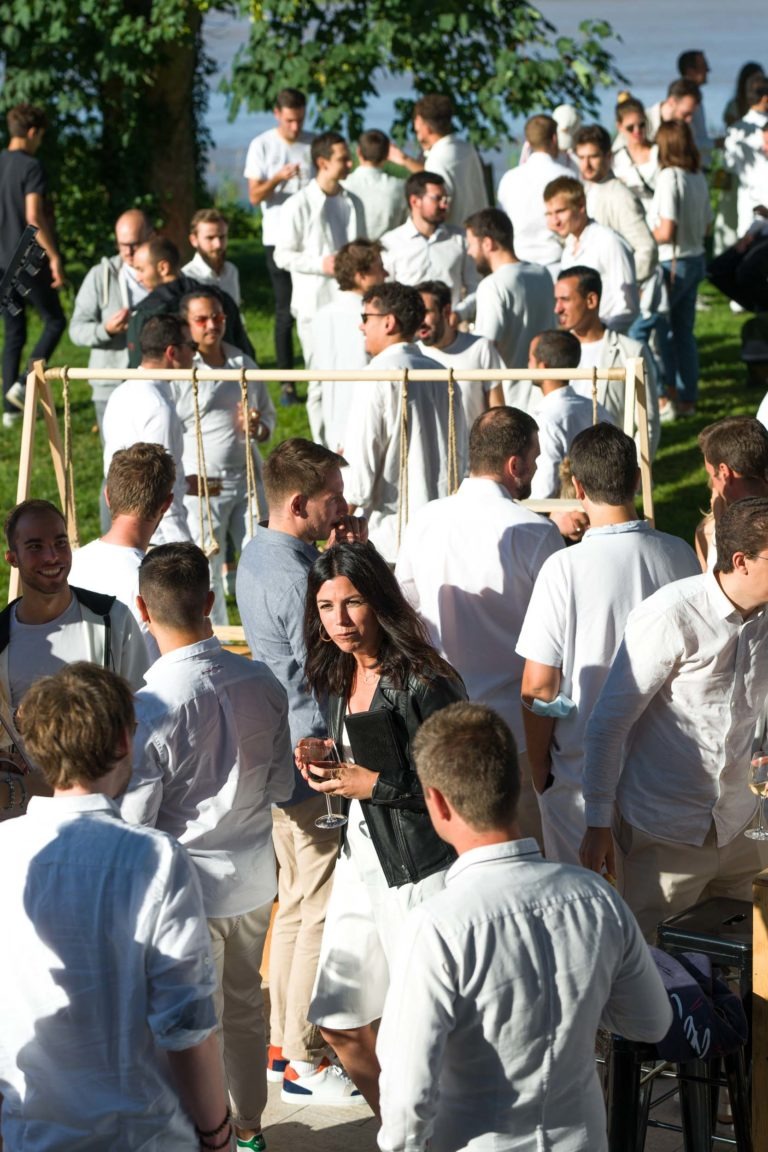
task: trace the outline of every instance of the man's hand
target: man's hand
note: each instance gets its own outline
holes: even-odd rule
[[[130,308],[121,308],[112,315],[104,324],[105,330],[111,335],[116,335],[127,330],[130,314]]]
[[[346,543],[358,541],[364,543],[368,541],[368,523],[366,518],[347,515],[334,525],[327,541],[327,546],[331,547],[338,543]]]
[[[552,512],[549,517],[564,537],[576,542],[580,541],[584,533],[589,527],[589,520],[587,514],[581,511],[573,511],[571,512]]]
[[[330,276],[334,276],[335,260],[335,255],[333,254],[324,256],[321,265],[323,274]]]
[[[604,827],[588,827],[581,844],[579,856],[581,864],[585,867],[612,880],[616,877],[615,848],[611,829]]]
[[[49,255],[49,262],[52,280],[52,287],[58,290],[64,286],[64,275],[62,262],[58,254]]]
[[[293,162],[288,162],[275,173],[276,184],[281,184],[286,182],[298,175],[300,168],[299,163]]]

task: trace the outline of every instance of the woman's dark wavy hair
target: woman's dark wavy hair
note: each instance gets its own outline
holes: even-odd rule
[[[346,698],[351,689],[356,660],[351,654],[342,652],[335,644],[323,641],[316,596],[324,582],[339,576],[345,576],[374,611],[382,633],[382,642],[379,654],[381,675],[399,688],[405,687],[410,673],[426,681],[439,676],[460,680],[458,674],[438,653],[430,642],[427,629],[405,598],[395,577],[385,560],[371,543],[347,542],[330,547],[315,561],[309,574],[304,619],[304,635],[307,654],[305,677],[308,689],[319,695],[330,693]]]

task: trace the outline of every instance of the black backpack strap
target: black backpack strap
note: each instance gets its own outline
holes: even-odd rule
[[[103,667],[108,668],[113,667],[111,648],[111,636],[112,626],[110,613],[117,597],[71,586],[73,592],[80,604],[84,606],[97,615],[101,616],[105,627],[104,656]]]

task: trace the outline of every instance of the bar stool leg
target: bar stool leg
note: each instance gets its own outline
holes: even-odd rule
[[[727,1080],[734,1126],[734,1135],[738,1152],[753,1152],[753,1146],[751,1128],[751,1105],[750,1094],[748,1090],[743,1048],[723,1058]]]
[[[711,1109],[712,1105],[710,1088],[709,1084],[688,1080],[689,1076],[705,1079],[709,1072],[708,1062],[703,1060],[696,1060],[678,1064],[680,1076],[680,1103],[685,1152],[711,1152],[713,1135]]]
[[[640,1092],[641,1062],[632,1044],[614,1036],[609,1058],[607,1115],[609,1152],[642,1152],[644,1141],[644,1132],[640,1135]]]

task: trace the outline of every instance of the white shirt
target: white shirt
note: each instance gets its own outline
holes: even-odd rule
[[[162,444],[173,457],[176,469],[172,504],[164,515],[153,539],[153,543],[157,544],[190,539],[184,500],[186,487],[183,463],[183,429],[173,402],[171,387],[169,381],[159,381],[134,379],[122,383],[112,392],[106,407],[103,424],[104,446],[103,460],[105,477],[115,451],[140,442]]]
[[[298,174],[275,188],[261,203],[263,242],[265,246],[274,246],[277,242],[278,228],[282,206],[294,194],[308,185],[312,177],[311,144],[314,137],[311,133],[301,132],[295,142],[287,142],[275,127],[254,138],[249,145],[244,172],[245,178],[260,181],[269,179],[288,163],[300,165]]]
[[[461,1150],[504,1152],[607,1152],[605,1109],[594,1060],[595,1036],[599,1025],[635,1040],[659,1041],[673,1022],[669,998],[631,912],[612,888],[586,869],[544,862],[531,838],[468,850],[448,871],[445,889],[409,913],[393,971],[378,1037],[382,1123],[377,1142],[384,1152],[457,1152]]]
[[[745,785],[756,721],[768,693],[768,615],[763,607],[745,621],[721,589],[713,573],[706,573],[666,585],[633,610],[627,621],[624,638],[587,727],[584,778],[587,823],[591,826],[610,826],[614,797],[626,820],[655,837],[701,846],[714,822],[719,847],[731,842],[754,817],[756,800]]]
[[[295,771],[288,730],[286,693],[267,666],[222,649],[218,639],[212,638],[164,654],[147,673],[145,686],[136,696],[138,728],[134,743],[134,774],[122,802],[123,815],[133,823],[155,824],[185,845],[199,873],[207,917],[232,917],[268,903],[277,891],[272,836],[271,803],[291,799]]]
[[[242,303],[238,268],[231,262],[225,260],[221,273],[217,273],[197,250],[194,257],[181,268],[182,273],[202,283],[213,285],[229,295],[239,308]]]
[[[211,478],[227,476],[244,476],[246,471],[245,440],[242,411],[242,393],[240,380],[198,380],[198,408],[204,444],[204,462],[207,475]],[[197,440],[193,390],[190,381],[170,381],[175,407],[183,428],[183,467],[185,476],[198,476]],[[265,381],[247,381],[248,407],[259,411],[261,420],[272,432],[278,419]],[[258,369],[257,362],[228,343],[221,346],[225,357],[224,369]],[[261,458],[255,442],[250,440],[257,477],[261,478]],[[198,352],[193,361],[203,370],[209,367]]]
[[[149,659],[153,663],[159,656],[159,647],[140,616],[136,601],[138,590],[138,570],[145,553],[136,548],[108,543],[100,538],[73,551],[69,581],[71,585],[109,595],[113,595],[130,609],[142,632]]]
[[[406,596],[430,629],[431,641],[462,676],[470,698],[495,708],[511,726],[519,748],[526,748],[519,697],[524,661],[515,654],[515,647],[536,578],[546,558],[563,547],[562,537],[552,523],[516,502],[502,485],[487,477],[468,477],[453,496],[431,502],[417,512],[409,522],[398,558],[396,574]]]
[[[588,529],[580,545],[565,549],[545,562],[535,584],[517,646],[519,657],[561,670],[561,691],[576,703],[576,711],[564,719],[555,720],[551,749],[552,770],[555,777],[581,786],[585,732],[588,721],[607,676],[622,637],[629,612],[661,586],[696,574],[700,569],[694,552],[681,538],[655,531],[645,519]]]
[[[353,400],[345,435],[345,456],[350,464],[344,475],[346,500],[365,510],[368,517],[370,539],[387,560],[395,561],[398,548],[398,520],[402,402],[402,384],[385,381],[367,381],[359,386]],[[403,529],[409,516],[429,501],[449,494],[448,483],[449,403],[447,382],[441,381],[410,381],[408,387],[408,498],[402,521]],[[442,370],[442,364],[421,355],[415,344],[398,343],[390,346],[370,360],[369,368],[397,369],[402,368]],[[455,406],[458,476],[463,476],[466,468],[467,437],[461,404]]]
[[[480,281],[476,295],[476,316],[474,331],[495,342],[506,367],[520,369],[528,367],[528,353],[530,342],[536,335],[555,326],[553,282],[549,273],[541,266],[523,263],[512,263],[503,265]]]
[[[559,265],[562,254],[562,245],[559,238],[547,227],[543,195],[545,187],[555,178],[566,176],[573,179],[573,171],[543,152],[533,152],[525,163],[506,172],[499,183],[497,197],[499,205],[512,220],[514,232],[514,248],[518,259],[545,266]]]
[[[639,298],[632,251],[617,233],[594,222],[589,222],[578,238],[573,235],[567,236],[561,264],[561,271],[579,265],[584,265],[598,271],[602,280],[602,293],[599,312],[600,320],[609,328],[626,331],[639,312]]]
[[[459,138],[454,132],[438,139],[424,154],[424,167],[426,171],[443,176],[451,202],[446,223],[462,228],[469,215],[488,206],[488,198],[481,159],[472,144]]]
[[[403,284],[414,286],[427,280],[440,280],[450,288],[454,307],[458,306],[466,294],[470,298],[476,290],[478,278],[475,263],[467,253],[466,236],[463,230],[446,224],[439,225],[431,236],[422,235],[410,217],[404,224],[381,237],[383,263],[391,279]]]
[[[531,497],[542,499],[559,496],[561,487],[560,468],[569,451],[574,437],[597,422],[615,423],[611,413],[602,405],[598,403],[595,417],[592,400],[580,395],[567,384],[543,397],[536,416],[539,432],[540,455],[536,459],[536,470],[532,482]]]
[[[737,180],[738,232],[739,237],[743,236],[749,229],[754,219],[754,208],[768,203],[768,160],[763,149],[763,125],[768,122],[768,116],[755,109],[750,109],[745,116],[729,127],[725,137],[723,158],[726,169],[733,173]]]
[[[186,1152],[198,1146],[192,1126],[171,1084],[160,1049],[181,1050],[200,1044],[217,1026],[212,999],[216,981],[199,887],[186,853],[168,836],[124,824],[114,803],[104,795],[31,798],[28,815],[0,826],[0,858],[3,877],[0,961],[4,977],[0,991],[0,1079],[3,1095],[3,1134],[8,1148],[34,1147],[42,1152],[73,1148],[96,1152],[118,1145],[132,1152]]]
[[[312,316],[317,308],[331,301],[338,291],[336,281],[322,270],[323,258],[334,253],[345,243],[364,236],[364,219],[362,203],[354,194],[348,192],[342,187],[335,196],[329,197],[320,187],[315,179],[308,186],[289,199],[282,208],[275,243],[274,259],[277,266],[291,272],[293,286],[291,308],[295,316]],[[343,222],[343,236],[332,226],[328,211],[328,201],[334,201],[335,220]]]
[[[367,368],[369,358],[365,350],[365,338],[360,328],[360,318],[363,310],[362,295],[354,291],[339,291],[334,300],[317,311],[313,320],[312,341],[312,365],[319,370],[350,370]],[[326,446],[343,454],[346,426],[355,390],[366,385],[353,381],[323,381],[321,385],[323,424]]]
[[[635,164],[627,148],[619,138],[615,143],[612,159],[612,168],[615,176],[619,179],[638,196],[643,206],[647,218],[652,201],[658,172],[658,146],[652,145],[649,158],[645,163]]]
[[[365,235],[372,240],[377,240],[386,232],[397,227],[405,221],[408,213],[408,208],[405,195],[405,181],[391,175],[376,167],[360,164],[343,182],[345,187],[357,195],[363,204],[365,227]]]
[[[597,342],[581,342],[580,368],[600,367],[607,368],[624,366],[629,358],[639,357],[644,361],[647,409],[651,454],[652,459],[660,441],[660,430],[657,377],[654,358],[646,345],[608,328]],[[597,400],[606,407],[613,417],[617,426],[623,427],[626,388],[624,382],[597,380]],[[575,392],[592,399],[592,382],[588,380],[571,380],[571,386]],[[639,409],[636,404],[635,430],[639,427]],[[639,433],[635,438],[639,447]]]
[[[674,243],[659,244],[659,260],[664,261],[701,255],[704,251],[705,238],[712,217],[707,180],[702,172],[692,173],[679,168],[668,167],[660,169],[649,217],[655,227],[661,219],[673,220],[677,225]]]
[[[416,344],[423,354],[458,372],[462,369],[502,369],[504,365],[498,351],[492,342],[483,336],[457,331],[453,342],[445,348],[439,348],[433,345],[426,345],[420,341]],[[493,381],[473,381],[457,379],[456,383],[459,387],[467,432],[471,431],[474,420],[488,408],[487,395],[494,385]]]

